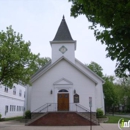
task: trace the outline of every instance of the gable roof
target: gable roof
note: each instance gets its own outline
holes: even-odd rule
[[[71,36],[70,32],[66,23],[64,16],[63,17],[63,18],[57,32],[53,40],[54,41],[73,41],[73,40]]]
[[[49,70],[52,68],[61,61],[64,60],[68,62],[70,64],[75,68],[78,70],[88,78],[96,84],[98,84],[98,82],[92,77],[86,73],[73,63],[67,59],[66,59],[64,56],[60,58],[52,64],[51,64],[44,68],[42,68],[35,74],[34,75],[31,79],[31,83],[32,83],[37,80],[37,79],[43,75]]]
[[[99,76],[90,69],[77,59],[74,60],[76,61],[83,67],[85,67],[83,68],[87,70],[99,79],[104,83],[106,82]]]
[[[31,77],[31,79],[34,77],[40,72],[51,65],[51,59],[50,61],[37,71],[36,70],[36,74],[35,72]]]

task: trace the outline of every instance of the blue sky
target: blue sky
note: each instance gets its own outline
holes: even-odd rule
[[[83,63],[87,63],[88,64],[92,61],[96,62],[97,63],[102,66],[103,70],[103,73],[109,75],[114,75],[114,71],[116,62],[111,60],[110,58],[106,58],[107,51],[106,53],[105,49],[105,45],[100,44],[100,41],[96,41],[93,31],[88,28],[91,24],[84,15],[79,16],[78,18],[74,18],[70,16],[70,12],[71,4],[68,0],[0,0],[0,31],[5,30],[7,26],[12,25],[12,27],[15,31],[20,33],[23,34],[23,40],[28,41],[32,42],[30,48],[32,52],[36,54],[39,53],[41,57],[50,57],[51,59],[51,47],[49,42],[54,38],[63,16],[64,15],[71,34],[73,39],[77,41],[77,48],[75,53],[75,57]]]

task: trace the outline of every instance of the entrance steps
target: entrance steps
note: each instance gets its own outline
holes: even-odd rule
[[[90,117],[90,112],[77,112],[77,114],[89,120],[90,120],[97,125],[99,125],[99,122],[97,118],[96,117],[96,113],[92,112],[91,115],[91,120]]]
[[[34,114],[36,116],[32,118],[26,125],[33,126],[87,126],[91,124],[93,125],[97,125],[97,123],[98,122],[94,121],[94,119],[90,122],[89,116],[87,114],[85,115],[84,113],[72,112],[50,112],[46,113]]]

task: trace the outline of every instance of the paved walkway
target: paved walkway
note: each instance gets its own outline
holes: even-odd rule
[[[25,126],[24,123],[21,123],[17,121],[7,121],[5,122],[0,122],[0,130],[90,130],[90,126]],[[100,126],[92,126],[92,130],[119,130],[118,126],[116,125],[118,124],[111,124],[105,123],[101,123]],[[130,128],[124,128],[121,130],[130,130]]]

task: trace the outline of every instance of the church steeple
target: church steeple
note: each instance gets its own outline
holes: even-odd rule
[[[71,36],[70,32],[66,23],[64,15],[63,16],[63,17],[59,27],[55,36],[53,40],[54,41],[73,41],[72,37]]]
[[[52,42],[51,40],[50,42],[52,49],[52,63],[53,63],[59,59],[59,58],[64,57],[71,61],[73,63],[75,63],[75,55],[76,45],[76,41],[72,39],[71,35],[65,20],[64,15],[62,19],[62,20],[55,36]]]

